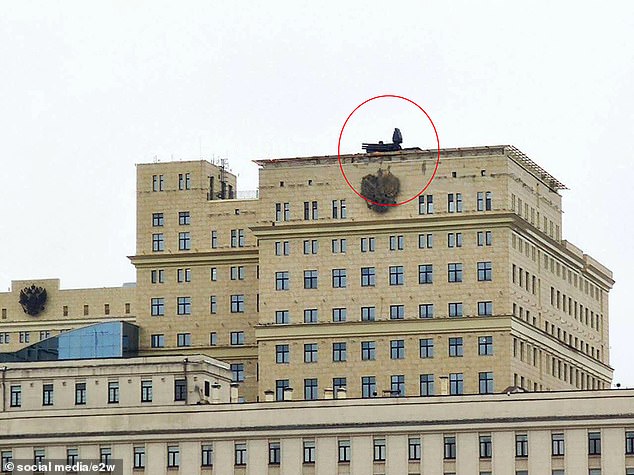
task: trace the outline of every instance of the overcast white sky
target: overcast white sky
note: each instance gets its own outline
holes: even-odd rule
[[[135,252],[135,163],[163,160],[226,157],[239,177],[239,189],[253,189],[257,186],[255,159],[335,153],[339,131],[350,110],[367,98],[381,94],[402,94],[418,102],[436,122],[442,147],[513,144],[571,188],[564,192],[564,236],[613,270],[617,282],[611,296],[611,364],[616,368],[615,382],[634,387],[633,319],[628,301],[634,279],[632,235],[634,69],[634,2],[465,2],[271,1],[267,2],[41,1],[0,1],[0,289],[7,290],[11,280],[59,276],[65,288],[111,286],[136,279],[126,256]],[[393,126],[402,128],[405,146],[435,146],[405,103],[397,105],[379,121],[346,136],[344,151],[357,151],[361,141],[390,139]]]

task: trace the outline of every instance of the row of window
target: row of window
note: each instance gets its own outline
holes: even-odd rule
[[[87,304],[83,304],[83,315],[87,317],[90,313],[90,306]],[[110,303],[105,303],[103,309],[104,307],[104,315],[110,315],[111,311]],[[65,317],[69,315],[69,307],[65,304],[62,308],[62,315]],[[129,314],[131,310],[131,303],[124,303],[124,310],[125,314]],[[1,311],[2,319],[7,319],[7,309],[2,307]]]
[[[235,248],[240,248],[245,247],[245,229],[232,229],[230,236],[230,247]],[[178,250],[184,251],[191,250],[191,232],[178,232]],[[165,250],[165,238],[164,233],[152,233],[152,252],[161,252]],[[212,248],[217,248],[218,246],[217,232],[212,230],[211,245]]]
[[[515,194],[511,194],[511,209],[526,220],[548,235],[552,238],[558,240],[560,239],[560,230],[559,225],[556,224],[545,215],[543,217],[543,227],[539,208],[537,210],[525,202],[523,203],[521,198],[515,196]]]
[[[551,306],[566,313],[582,323],[589,326],[599,332],[602,322],[602,316],[579,303],[575,300],[551,286],[550,289],[550,302]]]
[[[153,192],[160,192],[165,191],[165,178],[163,174],[152,175],[152,188],[151,188]],[[178,190],[191,190],[191,173],[178,173]]]
[[[360,341],[360,354],[361,360],[366,361],[376,360],[377,345],[375,341]],[[332,347],[332,362],[348,362],[348,344],[344,342],[333,342]],[[448,342],[448,357],[464,357],[464,348],[463,337],[449,337]],[[401,339],[390,340],[389,349],[390,359],[404,359],[406,347],[405,340]],[[419,358],[434,358],[434,338],[424,338],[419,340]],[[478,341],[478,356],[489,356],[493,354],[493,336],[479,336]],[[276,344],[275,363],[282,364],[291,363],[290,344]],[[318,343],[304,343],[303,363],[318,363]]]
[[[347,218],[347,214],[346,199],[341,199],[339,200],[331,200],[331,217],[334,219],[343,219]],[[275,203],[275,222],[291,221],[291,207],[289,202],[278,203]],[[303,220],[317,220],[319,217],[319,210],[318,201],[305,201],[303,204]]]
[[[178,225],[191,225],[191,216],[189,211],[178,211]],[[152,213],[152,227],[164,227],[164,213],[160,212]]]
[[[596,359],[600,360],[601,350],[575,336],[558,326],[546,321],[544,323],[544,331],[549,334],[568,345]]]
[[[188,347],[192,346],[192,337],[191,333],[176,333],[176,347]],[[244,331],[234,331],[230,333],[230,345],[237,346],[245,345],[245,335]],[[165,348],[165,334],[151,334],[151,348]],[[210,339],[209,346],[215,346],[218,344],[217,335],[216,331],[215,332],[210,333]]]
[[[408,444],[407,457],[408,461],[420,461],[423,457],[421,436],[408,436]],[[351,439],[339,438],[337,442],[337,463],[350,464],[352,455]],[[235,441],[233,448],[233,463],[237,466],[245,466],[248,462],[248,445],[246,441]],[[373,437],[373,462],[386,462],[388,454],[388,449],[385,437]],[[167,444],[166,453],[166,467],[177,468],[181,466],[181,451],[178,443]],[[316,441],[312,439],[302,439],[302,463],[307,464],[314,464],[316,460]],[[444,435],[443,440],[443,459],[454,461],[457,457],[457,441],[455,435]],[[200,446],[200,467],[212,467],[214,463],[214,448],[212,442],[203,442]],[[479,434],[479,459],[492,459],[493,453],[492,437],[488,434]],[[282,447],[279,440],[268,441],[268,465],[280,465],[282,460]],[[147,461],[145,445],[134,445],[132,449],[133,469],[145,469]],[[551,433],[551,456],[557,457],[565,455],[565,441],[563,433]],[[515,434],[515,454],[518,459],[528,457],[528,434]],[[600,455],[600,432],[588,432],[588,455]],[[66,463],[71,466],[79,462],[79,448],[66,448]],[[634,454],[634,432],[625,432],[625,455]],[[34,448],[33,453],[33,464],[44,465],[46,458],[46,452],[44,448]],[[112,447],[100,447],[100,462],[106,464],[112,463]],[[11,450],[2,450],[0,453],[2,470],[6,470],[6,465],[13,461],[13,454]],[[589,475],[601,475],[601,469],[589,469]],[[551,475],[565,475],[564,470],[554,469]],[[528,475],[526,470],[517,470],[515,475]],[[626,475],[634,474],[634,468],[626,468]],[[480,472],[480,475],[488,474],[492,472]]]
[[[189,283],[192,279],[192,272],[191,268],[178,268],[176,271],[176,279],[177,283]],[[151,284],[160,284],[165,283],[165,269],[152,269],[150,273]],[[231,280],[244,280],[246,275],[244,266],[231,266],[230,269],[229,276]],[[217,267],[212,267],[210,271],[211,281],[217,281],[218,275]]]

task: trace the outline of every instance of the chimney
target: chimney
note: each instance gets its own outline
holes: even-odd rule
[[[215,383],[211,385],[211,403],[216,404],[220,403],[220,391],[221,385],[217,383]]]
[[[448,376],[441,376],[439,377],[440,395],[448,395],[449,393],[449,385]]]
[[[284,389],[283,396],[283,400],[285,401],[289,401],[293,400],[293,389],[289,387],[285,388]]]
[[[266,390],[264,393],[266,402],[273,402],[274,400],[274,394],[275,394],[273,390]]]
[[[347,393],[346,388],[342,387],[338,387],[337,389],[336,387],[336,391],[335,395],[337,399],[346,399],[347,395]]]
[[[233,382],[230,385],[230,402],[233,403],[237,403],[238,401],[239,395],[238,393],[239,383]]]
[[[325,388],[324,391],[324,399],[331,400],[333,399],[333,389],[331,388]]]

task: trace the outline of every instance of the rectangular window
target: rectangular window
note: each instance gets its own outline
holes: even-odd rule
[[[419,344],[420,350],[419,349],[420,358],[433,358],[434,354],[434,345],[433,338],[425,338],[419,340]]]
[[[100,450],[100,463],[104,464],[108,464],[112,462],[112,449],[109,447],[101,447]]]
[[[281,345],[276,345],[276,363],[279,364],[289,363],[290,361],[290,356],[289,345],[287,344],[283,344]]]
[[[164,226],[164,214],[162,213],[153,213],[152,216],[152,226],[155,227],[160,227]]]
[[[368,237],[366,238],[361,238],[361,252],[374,252],[375,250],[375,238],[373,237]]]
[[[177,315],[190,315],[191,313],[191,297],[177,297]]]
[[[311,378],[307,379],[304,379],[304,400],[314,400],[318,399],[318,380],[315,378]]]
[[[77,448],[68,448],[66,451],[66,461],[68,465],[73,465],[77,463],[79,459],[79,452]]]
[[[333,362],[343,362],[347,360],[347,344],[344,342],[337,342],[332,344],[332,348],[333,354],[332,358]]]
[[[390,392],[391,397],[403,397],[406,395],[405,388],[405,375],[392,375],[390,381],[391,381]]]
[[[430,234],[419,234],[418,237],[418,245],[419,249],[429,248],[429,249],[433,248],[433,234],[429,233]]]
[[[337,378],[333,378],[333,384],[334,396],[335,398],[339,398],[338,394],[338,390],[340,390],[345,391],[347,386],[347,381],[345,377],[335,377]]]
[[[141,469],[145,468],[145,447],[134,447],[133,450],[133,468],[137,469]]]
[[[491,246],[492,244],[492,232],[490,231],[478,231],[477,234],[477,245],[480,246]]]
[[[155,252],[159,252],[164,251],[164,235],[161,233],[155,233],[157,234],[152,234],[152,251]]]
[[[216,230],[212,230],[211,233],[211,247],[212,249],[216,249],[218,246],[218,233]]]
[[[209,342],[210,346],[216,346],[217,344],[217,333],[215,332],[210,332],[209,336],[210,336]]]
[[[177,281],[178,283],[191,282],[191,270],[190,268],[186,268],[184,269],[180,268],[178,269],[177,270]]]
[[[552,456],[561,456],[565,455],[565,441],[563,433],[553,433],[551,436]]]
[[[461,247],[462,247],[462,233],[448,233],[447,235],[448,237],[447,242],[448,248]]]
[[[231,295],[231,306],[230,304],[231,313],[243,313],[244,311],[244,295],[238,294],[236,295]]]
[[[316,454],[315,451],[315,440],[304,440],[303,443],[303,464],[311,464],[315,463]]]
[[[433,284],[433,264],[424,264],[419,266],[419,284]]]
[[[304,240],[303,243],[303,248],[304,254],[308,255],[309,254],[317,254],[318,252],[318,240]]]
[[[174,382],[174,401],[187,401],[187,383],[185,379],[176,379]]]
[[[45,406],[50,406],[54,404],[54,393],[53,384],[44,384],[42,388],[42,405]]]
[[[516,444],[516,457],[528,457],[528,434],[516,434],[515,438]]]
[[[478,302],[478,316],[489,316],[493,315],[492,305],[493,305],[491,301],[482,301]]]
[[[405,359],[405,340],[390,340],[390,359]]]
[[[304,309],[304,323],[318,323],[318,309]]]
[[[190,173],[180,173],[178,176],[178,182],[179,190],[189,190],[191,187],[191,180]]]
[[[414,438],[410,437],[408,440],[408,461],[417,461],[421,459],[421,438]]]
[[[245,276],[245,273],[244,266],[232,266],[231,269],[230,274],[231,280],[244,280]]]
[[[448,263],[448,282],[455,283],[462,282],[462,274],[463,268],[462,263]]]
[[[448,196],[448,212],[451,213],[462,212],[462,193],[449,193]]]
[[[386,459],[386,442],[384,438],[378,439],[375,438],[373,442],[373,460],[376,462],[384,462]]]
[[[375,307],[371,306],[373,307],[361,307],[361,320],[364,321],[375,321]]]
[[[463,395],[463,373],[450,373],[449,375],[450,395]]]
[[[119,403],[119,383],[116,381],[112,381],[108,383],[108,403],[112,404],[117,403]]]
[[[217,312],[217,297],[215,296],[210,296],[210,314],[216,314]]]
[[[371,286],[375,286],[375,267],[361,267],[361,287]]]
[[[444,436],[444,460],[451,460],[456,459],[456,438],[453,436]]]
[[[601,455],[601,432],[588,432],[588,455]]]
[[[482,356],[489,356],[493,354],[493,336],[483,336],[478,338],[478,354]]]
[[[376,385],[376,380],[375,376],[362,376],[362,398],[372,398],[377,396]]]
[[[420,374],[420,396],[431,396],[435,394],[434,382],[434,378],[433,374]]]
[[[276,272],[275,275],[275,287],[276,291],[289,290],[289,272],[287,271],[282,271],[280,272]]]
[[[237,466],[243,466],[247,464],[247,443],[234,443],[234,464]]]
[[[245,340],[244,331],[235,331],[230,333],[230,344],[233,346],[238,346],[243,345],[245,344]]]
[[[201,467],[209,467],[213,466],[213,445],[209,444],[202,444],[201,447]]]
[[[376,342],[372,341],[362,341],[361,344],[361,360],[375,360],[376,354]]]
[[[463,337],[454,337],[449,339],[449,357],[463,357]]]
[[[477,262],[478,281],[492,281],[492,264],[489,260],[488,262]]]
[[[627,431],[625,434],[625,454],[628,455],[634,455],[634,431]]]
[[[179,250],[190,250],[191,248],[191,240],[190,233],[188,232],[180,232],[179,235]]]
[[[190,217],[190,212],[188,211],[183,211],[179,212],[179,225],[190,225],[191,222]]]
[[[156,270],[151,270],[151,283],[153,284],[160,283],[164,283],[164,271],[163,269],[160,269]]]
[[[404,270],[403,266],[389,266],[389,281],[390,285],[404,285]]]
[[[492,456],[492,440],[490,435],[480,435],[479,438],[479,459],[490,459]]]
[[[345,288],[347,285],[346,269],[332,269],[332,288]]]
[[[425,214],[433,214],[433,195],[420,195],[418,198],[418,210],[420,215]]]
[[[85,405],[86,403],[86,383],[82,382],[80,383],[75,383],[75,404],[78,405]]]
[[[345,308],[333,308],[332,311],[332,321],[335,322],[345,322],[347,318],[347,309]]]
[[[332,253],[346,253],[347,247],[347,243],[346,239],[333,239],[331,242]]]
[[[304,363],[316,363],[318,360],[318,347],[317,343],[310,343],[308,344],[304,344]]]
[[[479,372],[479,394],[493,394],[493,372]]]
[[[404,309],[404,305],[390,305],[390,319],[392,320],[399,319],[403,319],[405,318]]]
[[[448,306],[449,317],[462,317],[463,315],[463,304],[460,302],[456,302],[452,303],[449,303]]]
[[[164,191],[164,176],[162,175],[153,175],[152,180],[152,190],[153,192]]]
[[[276,401],[283,401],[284,399],[284,391],[285,389],[290,387],[290,383],[289,380],[284,379],[286,380],[276,380]]]
[[[177,336],[177,347],[187,347],[191,346],[191,333],[178,333]]]
[[[150,380],[142,380],[141,383],[141,402],[152,402],[153,397],[152,390],[152,381]]]
[[[389,249],[392,251],[399,250],[403,250],[404,248],[404,236],[402,235],[391,235],[393,236],[389,236]]]
[[[279,465],[281,462],[281,451],[280,442],[270,442],[268,451],[269,455],[269,465]]]
[[[433,318],[434,312],[434,308],[433,304],[425,303],[427,304],[420,304],[419,307],[419,318]]]
[[[318,287],[318,271],[316,270],[305,270],[304,273],[304,288],[307,289],[317,289]]]
[[[349,463],[351,459],[351,447],[350,440],[338,440],[338,463]]]

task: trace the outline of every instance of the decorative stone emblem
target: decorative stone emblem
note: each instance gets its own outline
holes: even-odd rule
[[[42,287],[36,287],[34,284],[29,287],[25,287],[20,293],[19,301],[25,313],[26,313],[34,317],[44,310],[47,297],[47,291]]]
[[[383,213],[389,210],[391,206],[383,206],[390,204],[396,204],[396,197],[400,190],[400,180],[388,171],[383,171],[380,167],[376,174],[377,175],[369,174],[363,177],[361,183],[361,194],[366,198],[374,202],[367,201],[368,207],[379,213]]]

